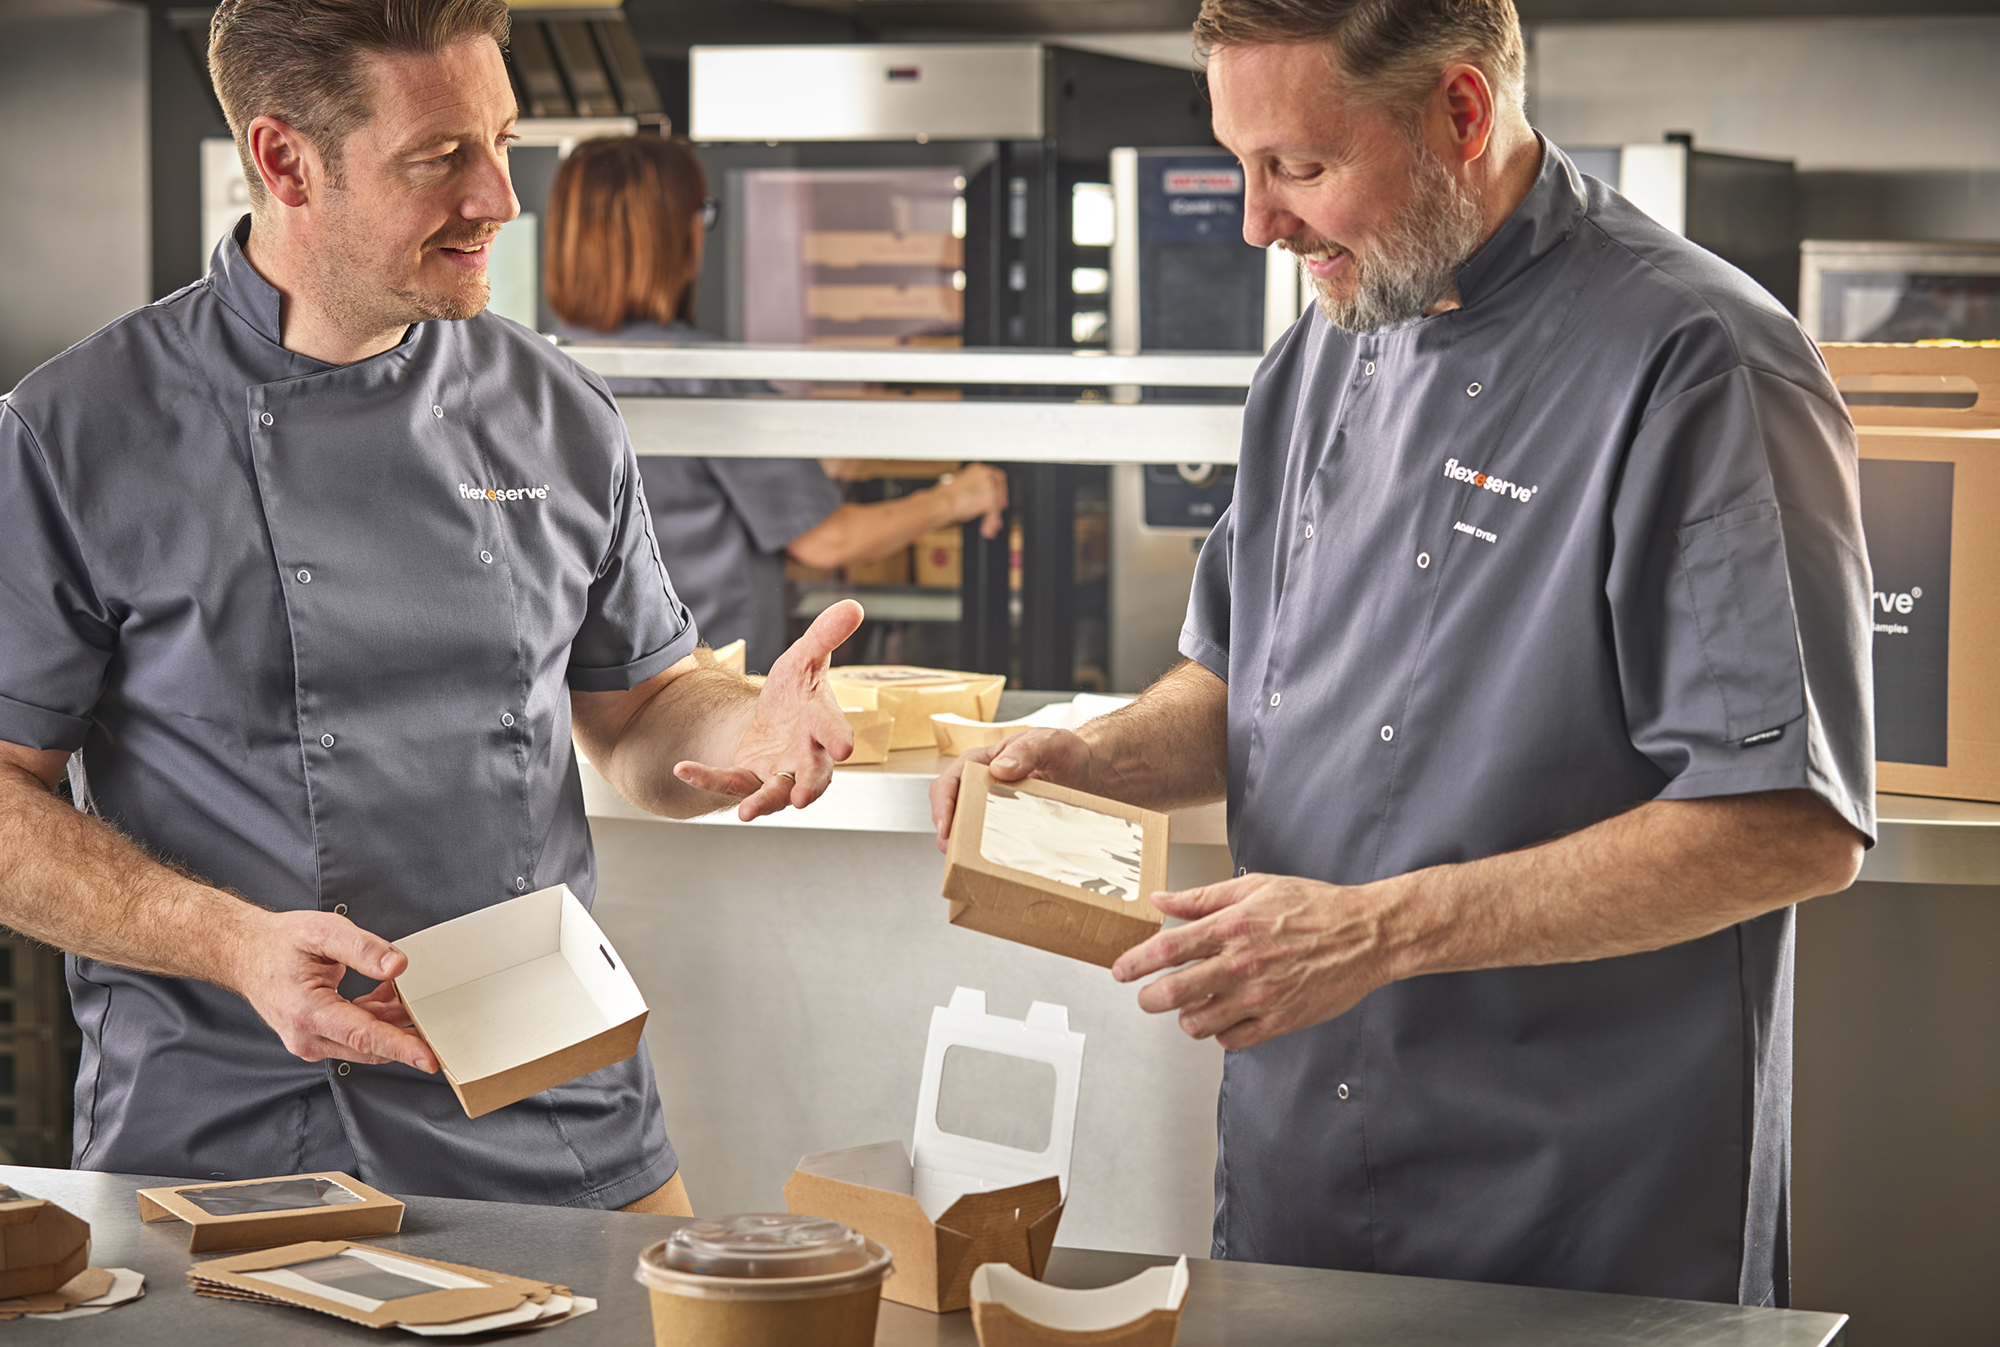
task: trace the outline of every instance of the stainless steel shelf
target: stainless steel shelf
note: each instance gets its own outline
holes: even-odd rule
[[[845,458],[1061,463],[1236,463],[1241,432],[1242,408],[1230,405],[1084,402],[988,402],[750,398],[738,399],[623,397],[617,401],[637,453],[646,456]]]
[[[565,345],[560,348],[586,367],[606,376],[913,384],[1204,387],[1247,388],[1262,359],[1259,355],[1220,353],[1169,353],[1134,355],[1046,350],[966,349],[927,350],[703,343],[691,345]]]
[[[2000,805],[1980,802],[1881,794],[1877,797],[1878,843],[1865,857],[1859,878],[1863,881],[1968,885],[2000,885]]]

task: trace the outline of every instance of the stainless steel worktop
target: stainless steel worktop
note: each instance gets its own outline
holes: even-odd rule
[[[1191,1260],[1191,1287],[1179,1342],[1185,1347],[1240,1344],[1276,1347],[1337,1341],[1354,1347],[1708,1347],[1829,1347],[1843,1340],[1846,1316],[1377,1275]],[[144,1343],[159,1347],[386,1342],[382,1333],[305,1310],[196,1297],[185,1287],[185,1271],[199,1259],[186,1251],[187,1227],[176,1222],[141,1225],[132,1193],[173,1179],[0,1166],[0,1180],[63,1205],[92,1224],[94,1265],[131,1267],[147,1276],[144,1298],[90,1319],[11,1326],[9,1331],[45,1343]],[[370,1241],[380,1247],[563,1283],[599,1301],[599,1311],[532,1339],[545,1344],[649,1343],[652,1331],[646,1294],[630,1275],[640,1250],[681,1224],[673,1217],[411,1197],[401,1234]],[[878,1328],[877,1347],[970,1347],[976,1340],[968,1312],[937,1315],[884,1302]],[[1047,1275],[1053,1284],[1086,1287],[1118,1281],[1165,1259],[1058,1248]]]

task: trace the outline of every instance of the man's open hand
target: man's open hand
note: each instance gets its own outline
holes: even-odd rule
[[[386,941],[362,929],[344,917],[324,912],[257,912],[246,921],[235,952],[236,969],[230,988],[245,998],[294,1055],[308,1061],[335,1059],[371,1064],[399,1061],[426,1073],[436,1071],[436,1060],[426,1041],[406,1026],[409,1019],[389,982],[407,967],[406,957]],[[385,984],[353,1002],[340,995],[339,983],[349,969]]]
[[[860,604],[846,599],[823,611],[806,633],[776,661],[761,691],[750,724],[741,737],[729,768],[718,768],[691,761],[679,762],[673,769],[678,780],[699,790],[740,798],[736,817],[745,822],[787,807],[803,808],[819,798],[831,781],[833,764],[846,759],[852,752],[854,738],[827,680],[832,653],[853,634],[864,618]]]
[[[1154,894],[1153,901],[1160,911],[1189,923],[1162,932],[1123,954],[1113,966],[1113,977],[1126,983],[1172,968],[1139,992],[1139,1006],[1151,1014],[1177,1010],[1182,1029],[1196,1039],[1215,1037],[1226,1049],[1244,1048],[1339,1016],[1389,979],[1382,931],[1365,891],[1287,876],[1251,874],[1185,892]]]

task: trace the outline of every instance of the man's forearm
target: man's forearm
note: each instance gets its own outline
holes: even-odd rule
[[[1653,950],[1701,937],[1786,905],[1848,886],[1862,855],[1862,837],[1810,791],[1797,790],[1733,797],[1653,802],[1548,844],[1467,863],[1429,868],[1379,884],[1381,935],[1389,980],[1431,973],[1591,960]]]
[[[262,909],[159,863],[111,828],[62,801],[32,772],[12,764],[0,764],[0,924],[59,948],[108,963],[147,972],[200,979],[229,987],[235,964]]]
[[[1221,800],[1227,790],[1227,684],[1198,663],[1186,660],[1161,677],[1139,700],[1112,714],[1087,723],[1078,732],[1090,748],[1087,790],[1146,808],[1168,811]],[[1005,756],[1004,747],[995,754],[996,760]]]
[[[672,770],[681,761],[728,762],[755,710],[757,686],[707,660],[677,677],[644,705],[609,746],[593,746],[592,763],[623,796],[651,812],[672,818],[692,818],[737,803],[732,797],[697,790],[680,781]]]

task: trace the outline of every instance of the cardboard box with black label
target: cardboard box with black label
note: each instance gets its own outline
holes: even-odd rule
[[[1873,578],[1871,604],[1878,789],[1885,792],[2000,802],[2000,623],[1995,623],[1995,594],[2000,592],[2000,534],[1987,522],[2000,508],[2000,349],[1828,343],[1821,349],[1857,423],[1862,520]]]

